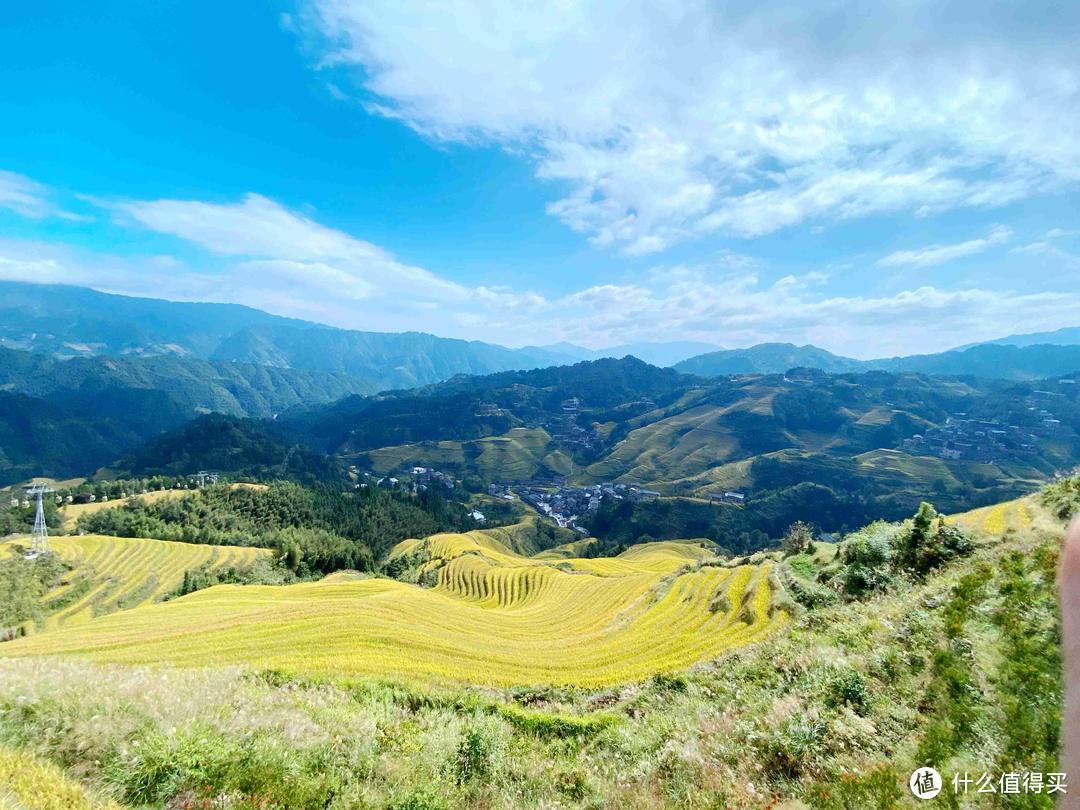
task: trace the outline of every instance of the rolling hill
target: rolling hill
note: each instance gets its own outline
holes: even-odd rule
[[[440,535],[400,544],[394,554],[426,558],[420,574],[437,582],[431,589],[387,579],[330,580],[287,586],[219,586],[162,604],[123,611],[77,627],[65,627],[5,644],[4,655],[71,654],[109,662],[199,665],[246,665],[298,673],[377,677],[424,683],[555,684],[596,687],[680,669],[761,638],[784,625],[788,615],[773,608],[770,564],[725,567],[706,548],[670,542],[631,549],[617,558],[545,560],[519,556],[481,530],[463,535]]]
[[[787,375],[747,375],[706,380],[628,358],[578,363],[574,366],[456,378],[433,386],[346,399],[332,405],[294,410],[273,422],[210,417],[168,433],[115,463],[117,469],[137,475],[154,473],[187,474],[209,468],[267,477],[292,458],[288,475],[309,480],[339,476],[342,464],[380,475],[408,475],[413,466],[431,467],[464,480],[475,490],[493,482],[520,483],[535,479],[565,479],[578,486],[608,482],[635,484],[684,501],[684,515],[669,514],[671,526],[697,526],[693,535],[728,541],[756,531],[776,538],[792,520],[809,517],[829,532],[878,516],[893,518],[910,513],[929,492],[941,507],[955,512],[1030,492],[1055,473],[1080,463],[1080,394],[1073,379],[1022,383],[877,371],[842,374],[805,370]],[[950,419],[964,419],[966,433],[952,437],[962,449],[949,457],[922,439],[951,435]],[[709,505],[709,495],[727,490],[745,492],[750,508],[740,511]],[[645,519],[643,533],[667,539],[659,513]],[[1014,437],[1003,444],[986,432],[994,429]],[[743,548],[757,541],[741,540],[728,548]]]
[[[59,585],[45,595],[44,604],[46,616],[43,627],[30,629],[82,628],[92,619],[118,611],[152,603],[177,589],[186,571],[199,568],[247,567],[259,556],[269,557],[269,550],[248,547],[199,545],[151,539],[86,535],[50,537],[50,548],[70,569]],[[0,542],[0,557],[6,557],[14,546],[28,546],[27,537]]]
[[[914,521],[873,524],[837,542],[812,542],[797,553],[765,552],[723,564],[706,544],[682,542],[641,544],[614,558],[582,559],[573,552],[587,540],[531,557],[514,554],[490,532],[442,535],[400,543],[394,551],[426,587],[339,572],[317,583],[276,587],[221,586],[12,642],[0,664],[0,780],[18,802],[57,798],[45,807],[93,807],[90,796],[110,797],[130,807],[165,807],[227,795],[237,803],[316,810],[357,797],[376,807],[665,807],[673,804],[734,806],[904,807],[908,778],[932,749],[944,769],[960,772],[971,762],[1010,762],[1015,750],[1026,767],[1057,767],[1062,698],[1061,637],[1054,573],[1067,510],[1044,494],[930,522],[936,536],[957,539],[948,523],[965,527],[963,550],[915,578],[903,573]],[[1056,485],[1075,507],[1077,484]],[[1052,807],[1054,797],[1041,794],[1033,806]],[[569,630],[556,639],[548,617]]]
[[[928,491],[948,510],[978,505],[1027,492],[1056,471],[1080,462],[1080,403],[1074,382],[1021,383],[876,371],[840,374],[806,371],[789,375],[748,375],[704,380],[628,358],[582,363],[569,367],[458,379],[430,387],[367,398],[358,397],[287,416],[283,422],[316,448],[343,455],[352,463],[383,475],[421,465],[492,481],[521,481],[536,477],[562,476],[579,485],[610,481],[640,485],[671,495],[705,498],[711,492],[733,488],[761,498],[811,481],[844,497],[870,499],[863,514],[909,512]],[[1030,449],[946,459],[926,448],[905,450],[904,441],[940,429],[956,414],[1034,433]],[[1059,426],[1048,433],[1039,414],[1050,406]]]
[[[363,382],[346,375],[202,360],[186,357],[123,358],[95,357],[60,360],[45,355],[0,348],[0,485],[35,476],[63,477],[86,475],[171,428],[178,428],[200,414],[212,413],[268,418],[292,407],[329,402],[355,392],[372,390]]]
[[[700,376],[711,377],[734,374],[763,373],[780,373],[796,367],[814,368],[829,372],[845,372],[863,370],[864,364],[860,361],[840,356],[811,345],[799,346],[788,343],[765,343],[742,349],[722,350],[695,356],[674,364],[674,368],[680,372]]]

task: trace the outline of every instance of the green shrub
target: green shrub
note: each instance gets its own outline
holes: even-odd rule
[[[967,535],[957,527],[949,525],[940,520],[935,510],[929,503],[923,502],[908,528],[896,538],[896,548],[895,563],[897,567],[921,577],[939,567],[971,553],[974,547]]]
[[[870,693],[864,677],[860,671],[849,668],[835,674],[829,684],[828,700],[831,705],[848,705],[859,715],[865,714],[870,700]]]
[[[1074,476],[1051,484],[1044,488],[1041,494],[1041,501],[1059,518],[1065,520],[1070,518],[1080,510],[1080,476]]]
[[[813,528],[808,524],[802,521],[795,521],[787,530],[781,544],[781,549],[785,556],[792,556],[809,552],[813,550]]]
[[[769,776],[791,779],[799,778],[804,772],[818,760],[822,750],[826,728],[823,722],[803,716],[791,716],[760,738],[757,743],[760,761],[764,769]]]
[[[841,580],[844,592],[857,598],[873,593],[886,590],[892,581],[893,554],[892,541],[894,530],[885,524],[875,524],[849,537],[842,547],[841,558],[844,564]]]
[[[463,784],[473,779],[481,779],[487,776],[492,768],[492,744],[482,728],[474,726],[467,729],[457,749],[454,765],[454,771],[458,784]]]
[[[650,682],[661,691],[682,693],[687,691],[689,683],[686,677],[682,674],[661,672],[654,675]]]

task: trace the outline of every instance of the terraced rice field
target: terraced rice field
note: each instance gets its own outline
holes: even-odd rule
[[[68,778],[61,769],[51,763],[36,758],[29,753],[0,748],[0,810],[120,810],[120,806],[108,800],[98,800],[89,795],[82,787]]]
[[[662,671],[676,671],[761,638],[786,623],[787,615],[774,607],[770,564],[723,567],[710,551],[692,543],[657,543],[634,547],[618,557],[605,559],[539,559],[516,554],[489,534],[479,531],[466,534],[446,534],[400,543],[393,553],[420,555],[426,579],[436,585],[427,588],[378,577],[352,581],[337,578],[289,586],[220,586],[164,603],[116,613],[79,627],[66,627],[6,644],[5,655],[72,654],[110,662],[146,664],[217,665],[237,664],[311,674],[399,679],[419,683],[469,683],[499,685],[557,684],[596,687],[641,679]]]
[[[526,479],[532,477],[542,464],[561,474],[568,474],[571,465],[569,457],[560,450],[553,448],[550,435],[541,428],[515,428],[502,435],[488,437],[467,442],[459,441],[424,442],[416,444],[385,447],[358,454],[367,458],[376,472],[383,473],[405,466],[421,464],[443,468],[465,465],[467,455],[474,456],[471,462],[482,475],[504,479]]]
[[[149,539],[88,535],[50,537],[50,548],[73,569],[65,582],[45,596],[46,607],[51,609],[45,623],[45,629],[83,625],[94,617],[156,601],[179,586],[185,571],[205,565],[243,567],[251,564],[257,556],[269,554],[269,550],[241,547],[200,545]],[[11,544],[29,545],[24,539],[0,543],[0,556],[6,556]]]
[[[66,528],[72,528],[80,517],[106,509],[121,507],[132,499],[118,499],[81,504],[70,504],[60,507],[58,511]],[[156,490],[139,495],[136,499],[147,503],[151,503],[164,500],[170,500],[188,496],[193,491],[187,490]]]
[[[1018,531],[1030,528],[1033,521],[1033,512],[1031,498],[1023,498],[976,509],[968,512],[948,517],[947,521],[967,529],[983,532],[989,535],[999,536],[1011,528]]]

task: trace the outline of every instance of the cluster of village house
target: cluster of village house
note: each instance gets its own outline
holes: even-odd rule
[[[1061,436],[1068,430],[1056,416],[1053,409],[1055,403],[1065,401],[1065,395],[1059,392],[1039,390],[1027,398],[1026,406],[1031,418],[1028,425],[1004,424],[995,420],[968,418],[967,414],[959,413],[949,416],[943,426],[933,428],[904,440],[901,448],[914,454],[931,455],[950,460],[968,460],[985,462],[1019,457],[1036,452],[1039,439]],[[1076,384],[1071,381],[1058,381],[1069,384]]]
[[[584,427],[578,423],[581,405],[580,398],[573,397],[562,401],[561,406],[562,415],[546,421],[544,425],[557,445],[565,447],[590,450],[599,439],[593,427]]]
[[[400,484],[408,486],[415,492],[422,491],[435,484],[441,485],[449,490],[453,490],[455,486],[455,479],[450,475],[429,467],[415,466],[409,470],[411,479],[404,482],[393,476],[385,476],[377,477],[368,472],[361,472],[355,467],[349,468],[352,472],[362,475],[366,480],[359,483],[357,487],[366,487],[371,483],[378,487],[396,488]]]
[[[553,488],[541,488],[534,482],[517,488],[520,498],[542,514],[551,518],[560,526],[585,531],[576,522],[598,508],[603,497],[634,502],[652,500],[660,496],[659,492],[642,488],[636,485],[606,483],[582,487],[573,487],[560,484]],[[509,491],[508,485],[492,484],[489,488],[489,494],[498,497],[514,497]]]

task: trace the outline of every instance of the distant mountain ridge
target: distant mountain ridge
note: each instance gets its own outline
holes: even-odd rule
[[[215,413],[241,417],[273,417],[290,408],[329,403],[355,393],[371,393],[374,389],[368,382],[348,375],[165,355],[153,357],[83,357],[61,360],[48,355],[0,348],[0,485],[35,475],[64,476],[71,472],[89,473],[126,451],[167,430],[178,427],[201,414]]]
[[[342,329],[273,315],[241,305],[174,302],[114,295],[74,286],[0,282],[0,348],[19,349],[60,358],[184,358],[215,363],[246,363],[257,367],[345,375],[346,394],[426,386],[461,374],[478,375],[572,364],[579,361],[633,356],[651,364],[705,377],[752,373],[781,373],[793,367],[810,367],[833,373],[881,370],[992,377],[1020,380],[1067,374],[1080,369],[1080,327],[1027,335],[1016,335],[943,353],[862,361],[838,355],[810,344],[764,343],[741,349],[719,349],[708,343],[685,341],[633,343],[595,351],[566,343],[510,349],[496,344],[439,337],[421,332],[385,333]],[[251,412],[245,407],[221,409],[231,413]]]
[[[153,357],[82,357],[62,360],[46,355],[0,348],[0,390],[36,397],[92,397],[108,390],[137,389],[161,391],[174,400],[183,412],[190,414],[216,412],[239,416],[270,417],[295,406],[328,403],[353,394],[374,392],[378,389],[366,380],[346,374],[258,365],[252,363],[212,361],[170,355]]]
[[[862,361],[837,355],[811,345],[804,346],[770,343],[742,349],[724,350],[694,357],[676,364],[674,368],[680,372],[705,377],[753,373],[769,374],[780,373],[796,367],[813,368],[832,373],[869,371],[914,372],[933,375],[985,377],[1020,381],[1060,376],[1080,371],[1080,345],[1057,345],[1041,344],[1022,346],[991,343],[935,354],[888,358]]]
[[[720,350],[720,347],[713,344],[693,341],[667,341],[665,342],[645,342],[619,345],[597,350],[592,350],[565,342],[539,347],[543,351],[547,351],[564,356],[572,361],[593,360],[607,358],[618,359],[627,356],[633,356],[650,364],[661,367],[671,367],[682,361],[695,356]]]
[[[789,369],[799,367],[813,368],[835,373],[861,370],[864,366],[863,362],[837,355],[812,345],[798,346],[788,343],[765,343],[742,349],[722,350],[690,358],[674,365],[678,371],[699,376],[719,376],[733,374],[762,373],[766,374],[781,373]]]
[[[368,391],[430,384],[460,373],[481,374],[562,364],[571,360],[567,356],[537,347],[516,350],[482,342],[444,338],[419,332],[387,333],[341,329],[273,315],[241,305],[179,302],[114,295],[74,286],[0,282],[0,347],[26,350],[62,358],[103,356],[122,357],[177,356],[351,375],[363,380]]]
[[[1018,346],[1022,347],[1041,344],[1060,345],[1080,345],[1080,327],[1067,327],[1052,331],[1012,335],[978,344],[971,345],[985,345],[989,344]],[[971,346],[964,346],[959,348],[968,348]]]
[[[725,510],[723,538],[741,548],[744,533],[782,534],[793,520],[809,514],[830,532],[870,516],[909,514],[930,491],[943,508],[958,511],[1024,493],[1032,483],[1080,461],[1080,390],[1075,377],[1063,381],[1011,382],[995,379],[960,379],[883,371],[725,376],[709,380],[659,368],[629,357],[477,377],[463,376],[421,388],[348,399],[283,415],[270,432],[285,438],[266,457],[276,459],[294,441],[375,476],[407,476],[415,466],[432,467],[461,479],[478,492],[491,483],[567,480],[578,486],[611,482],[637,485],[660,492],[659,510],[672,506],[663,496],[687,495],[707,510],[715,492],[741,491],[754,506],[744,510]],[[211,462],[223,468],[222,440],[206,442],[197,424],[174,432],[135,455],[178,472],[189,472]],[[940,429],[958,412],[1024,433],[1024,447],[970,434],[969,457],[956,458],[911,442]],[[265,427],[236,425],[220,434],[237,436],[238,448],[260,445]],[[1034,409],[1032,402],[1052,411],[1052,419]]]

